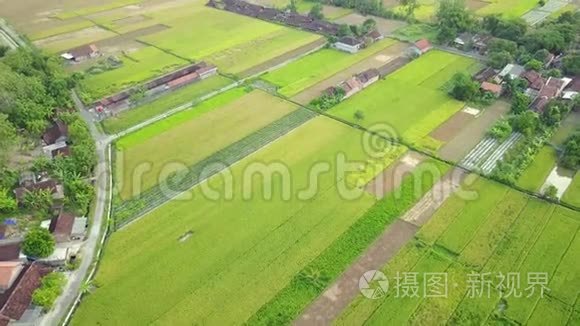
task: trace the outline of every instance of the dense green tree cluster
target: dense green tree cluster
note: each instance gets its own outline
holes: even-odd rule
[[[562,159],[562,164],[566,167],[577,170],[580,169],[580,132],[573,135],[567,139],[564,145],[564,151]]]
[[[66,280],[63,274],[58,272],[53,272],[42,278],[40,287],[33,292],[32,298],[32,302],[36,305],[42,307],[44,311],[49,311],[53,306],[57,298],[59,297],[63,290],[64,285],[66,284]]]

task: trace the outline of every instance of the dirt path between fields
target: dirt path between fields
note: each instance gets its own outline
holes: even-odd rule
[[[416,205],[403,216],[392,223],[378,239],[372,244],[368,248],[358,260],[352,265],[317,299],[294,321],[294,325],[300,326],[323,325],[330,325],[349,305],[359,294],[359,278],[367,271],[380,269],[392,259],[400,249],[412,239],[421,226],[425,224],[444,201],[456,191],[467,174],[464,170],[457,168],[446,175],[433,186],[432,190],[423,196]]]
[[[398,42],[376,53],[341,71],[321,82],[309,88],[293,97],[292,100],[304,105],[307,105],[310,101],[319,96],[323,91],[329,87],[334,86],[356,74],[371,68],[380,68],[393,60],[404,55],[405,50],[409,47],[407,43]]]

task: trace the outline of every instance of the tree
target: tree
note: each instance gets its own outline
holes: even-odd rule
[[[436,13],[436,18],[439,30],[438,39],[441,41],[449,41],[456,37],[457,33],[460,33],[469,30],[473,27],[475,21],[470,13],[466,8],[464,2],[461,0],[440,0]]]
[[[514,42],[509,40],[501,39],[493,39],[493,40],[489,42],[488,50],[490,53],[503,52],[507,52],[511,55],[515,55],[518,48],[517,47],[517,43]]]
[[[499,121],[487,132],[489,136],[500,141],[503,141],[507,139],[511,134],[513,130],[508,120],[503,119]]]
[[[374,19],[370,18],[364,21],[361,27],[363,35],[364,34],[366,34],[376,28],[376,22]]]
[[[44,258],[50,256],[54,252],[55,246],[55,241],[53,236],[48,229],[37,227],[28,232],[25,236],[22,246],[23,253],[27,256],[35,258]]]
[[[510,122],[514,130],[519,132],[527,136],[532,136],[538,128],[539,124],[539,117],[535,112],[531,111],[527,111],[520,114],[511,117]]]
[[[52,195],[50,190],[37,189],[32,191],[27,191],[24,196],[23,201],[24,206],[29,209],[36,213],[42,214],[46,214],[52,205],[53,201]]]
[[[545,49],[541,49],[537,51],[534,53],[533,58],[543,63],[546,62],[547,59],[550,53]]]
[[[365,116],[364,112],[360,110],[357,110],[354,114],[354,116],[355,120],[360,121],[364,120]]]
[[[558,103],[550,103],[547,107],[542,113],[541,120],[548,126],[555,126],[559,124],[562,120],[564,116],[568,113],[567,107]]]
[[[32,298],[32,302],[36,305],[42,307],[45,312],[50,310],[62,292],[63,288],[66,283],[66,280],[63,274],[58,272],[53,272],[43,277],[40,287],[33,292]]]
[[[348,24],[341,24],[338,29],[337,36],[341,37],[345,36],[349,36],[352,35],[352,32]]]
[[[316,3],[310,10],[309,15],[310,17],[321,20],[324,19],[323,10],[323,8],[321,4],[320,3]]]
[[[399,0],[400,5],[403,7],[405,14],[407,18],[414,17],[414,13],[415,11],[419,6],[418,0]]]
[[[504,79],[504,93],[509,96],[513,96],[517,93],[519,93],[524,92],[527,87],[527,82],[524,80],[520,78],[511,79],[511,78],[508,74]]]
[[[290,3],[286,6],[286,10],[290,11],[291,12],[296,13],[297,11],[297,5],[296,0],[290,0]]]
[[[479,86],[477,82],[473,81],[470,75],[463,73],[456,73],[453,77],[451,82],[452,86],[450,93],[453,97],[461,101],[469,101],[475,99],[475,97],[479,95]]]
[[[5,45],[0,45],[0,58],[5,56],[6,54],[10,49],[11,48]]]
[[[502,52],[496,52],[492,53],[489,57],[489,65],[494,68],[496,69],[500,69],[506,66],[508,63],[513,62],[513,58],[511,54],[509,52],[505,51],[500,51]]]
[[[494,36],[499,38],[508,40],[515,41],[519,40],[525,34],[527,30],[527,24],[524,19],[519,18],[515,18],[505,19],[498,15],[490,15],[484,17],[482,21],[482,27]]]
[[[543,63],[542,62],[535,59],[532,59],[525,64],[525,69],[528,70],[533,70],[538,71],[542,69],[543,65]]]
[[[17,207],[17,203],[15,199],[11,195],[9,190],[5,188],[0,188],[0,212],[2,212],[9,213],[14,211]]]
[[[564,145],[564,151],[561,162],[563,166],[572,169],[576,170],[580,169],[580,133],[576,133],[567,139]]]
[[[130,101],[131,105],[136,106],[144,100],[146,96],[146,91],[144,87],[142,86],[138,86],[132,90],[129,99],[129,103]]]
[[[580,54],[572,54],[565,56],[562,61],[563,65],[563,69],[566,74],[575,75],[576,75],[580,74]]]
[[[64,184],[65,192],[69,200],[69,205],[73,207],[77,211],[81,213],[87,212],[86,211],[95,194],[93,186],[81,179],[77,176],[78,177],[64,179]]]
[[[10,121],[8,121],[8,116],[4,114],[0,113],[0,166],[3,166],[6,162],[8,158],[8,154],[10,153],[10,149],[16,144],[17,138],[17,133],[16,129]]]
[[[511,107],[511,110],[512,114],[520,114],[525,112],[528,111],[529,106],[531,102],[530,98],[525,94],[521,92],[516,92],[513,96]]]
[[[544,197],[549,199],[556,200],[558,199],[558,190],[555,186],[550,184],[544,191],[543,193]]]

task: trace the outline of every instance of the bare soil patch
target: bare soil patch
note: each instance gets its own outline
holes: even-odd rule
[[[466,7],[471,11],[476,11],[490,4],[489,2],[478,0],[470,0],[466,1]]]
[[[386,36],[389,35],[396,30],[408,24],[402,21],[386,19],[378,17],[372,16],[364,16],[357,13],[353,13],[334,20],[335,23],[344,24],[355,25],[359,25],[363,23],[367,19],[371,18],[375,20],[377,24],[377,28],[380,33]]]
[[[323,81],[298,94],[291,99],[297,102],[306,105],[312,100],[320,95],[323,91],[329,87],[334,86],[356,74],[371,68],[379,68],[403,55],[408,46],[406,43],[398,42],[385,49],[359,62]]]
[[[39,40],[35,41],[34,44],[39,47],[47,46],[52,43],[64,41],[72,39],[82,39],[87,40],[87,43],[91,43],[91,40],[97,39],[99,35],[103,35],[103,33],[108,33],[108,31],[96,26],[91,27],[68,33],[53,36]]]
[[[398,6],[400,3],[400,1],[398,0],[384,0],[382,1],[385,8],[390,8]]]
[[[475,116],[465,112],[459,111],[433,131],[428,135],[435,139],[443,142],[447,142],[453,139],[465,126],[467,124],[476,118]]]
[[[497,101],[493,105],[483,110],[483,112],[476,118],[467,123],[456,135],[456,136],[441,148],[438,154],[442,158],[449,161],[458,162],[464,158],[464,156],[484,138],[486,133],[496,121],[507,114],[509,110],[509,104],[503,101]]]
[[[409,152],[396,162],[389,167],[367,184],[365,190],[378,198],[382,198],[400,186],[405,176],[413,171],[419,163],[423,161],[424,157],[420,154],[415,152]]]
[[[251,68],[238,74],[242,78],[248,77],[257,74],[264,72],[277,66],[291,59],[300,55],[308,52],[321,46],[326,43],[326,39],[319,39],[315,41],[288,52],[284,53],[284,54],[269,60]]]

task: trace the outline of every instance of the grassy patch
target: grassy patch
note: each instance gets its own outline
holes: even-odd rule
[[[572,182],[562,198],[562,201],[580,208],[580,173],[577,172]]]
[[[278,91],[282,95],[290,97],[352,65],[395,43],[393,39],[386,39],[354,54],[350,54],[333,49],[324,49],[311,54],[263,76],[265,80],[280,87]]]
[[[186,86],[171,92],[149,103],[124,111],[113,117],[109,118],[102,122],[103,127],[107,133],[112,134],[117,133],[144,121],[188,102],[194,102],[197,98],[226,86],[233,82],[229,79],[221,76],[214,76],[209,78]]]
[[[563,304],[559,301],[548,297],[546,297],[541,299],[538,303],[526,325],[574,325],[567,322],[571,312],[571,308]]]
[[[393,33],[394,37],[403,40],[413,42],[417,41],[417,40],[425,38],[434,41],[437,35],[437,29],[431,25],[425,24],[411,24],[398,29]]]
[[[359,93],[344,101],[330,110],[329,114],[370,127],[378,123],[387,123],[396,131],[396,135],[407,141],[431,150],[436,150],[440,145],[437,141],[428,138],[428,134],[434,129],[462,108],[464,104],[451,98],[441,88],[457,71],[473,70],[477,65],[474,60],[439,51],[432,51],[414,61]],[[354,114],[358,111],[362,111],[364,115],[363,121],[357,121]]]
[[[532,162],[517,181],[517,185],[523,188],[534,192],[538,192],[554,167],[557,159],[555,151],[551,146],[544,146],[538,153]]]
[[[477,15],[501,14],[510,17],[519,17],[538,6],[538,0],[492,0],[490,4],[476,11]]]

